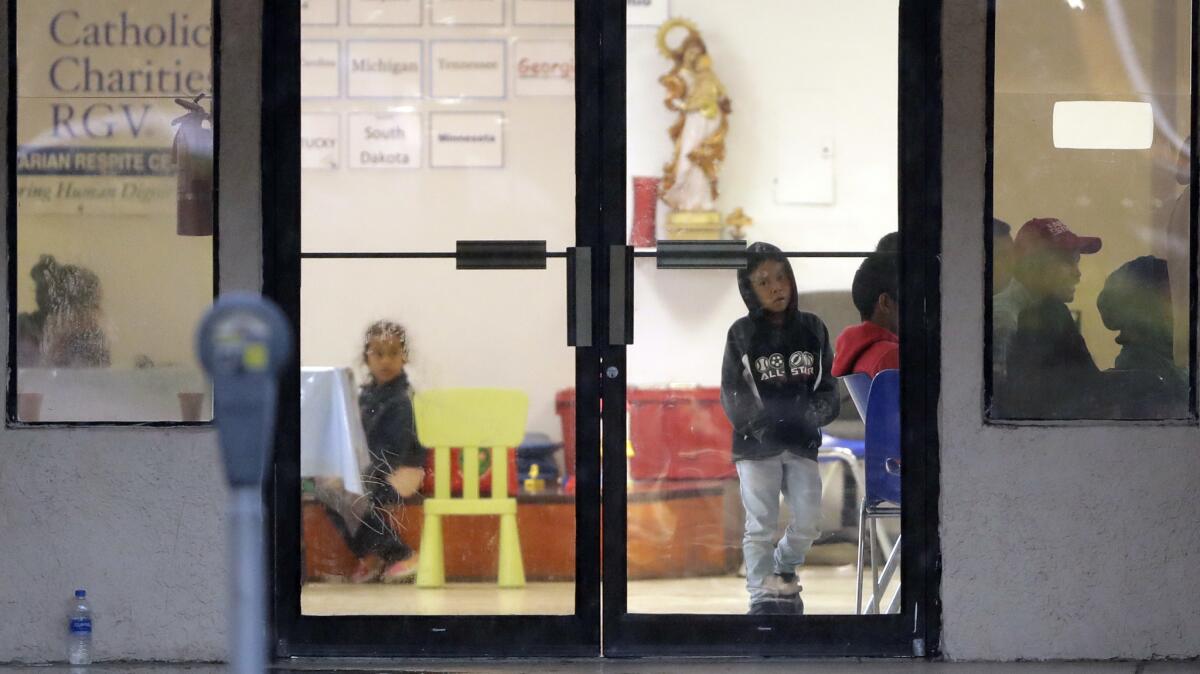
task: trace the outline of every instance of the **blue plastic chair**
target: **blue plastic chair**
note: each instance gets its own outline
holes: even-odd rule
[[[882,596],[900,564],[901,540],[900,536],[889,546],[879,544],[875,520],[884,517],[899,518],[901,510],[901,468],[900,379],[898,370],[884,370],[871,381],[866,403],[865,463],[866,489],[860,506],[856,595],[856,612],[863,613],[862,600],[862,586],[864,566],[864,548],[869,548],[872,577],[872,592],[865,613],[879,613]],[[900,589],[898,584],[887,610],[889,614],[899,609]],[[877,560],[882,548],[889,548],[882,572],[878,571]]]
[[[818,461],[827,463],[836,461],[842,463],[845,469],[854,481],[858,498],[862,498],[866,491],[865,477],[862,463],[865,459],[865,440],[839,437],[822,431],[822,444],[818,452]],[[846,385],[860,417],[865,418],[865,406],[872,378],[865,374],[852,374],[839,378]]]
[[[846,385],[857,411],[865,423],[866,415],[867,403],[871,386],[872,380],[870,376],[864,373],[856,373],[843,376],[841,379]]]

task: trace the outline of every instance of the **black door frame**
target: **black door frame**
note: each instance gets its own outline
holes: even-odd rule
[[[896,615],[846,616],[807,616],[801,620],[786,616],[662,615],[626,613],[626,467],[625,458],[626,346],[605,344],[602,363],[616,367],[616,377],[604,377],[604,554],[604,654],[610,657],[691,656],[936,656],[940,651],[940,544],[938,531],[939,455],[936,408],[940,391],[940,297],[942,104],[941,80],[941,0],[901,0],[899,12],[899,217],[901,237],[901,295],[909,299],[902,306],[902,363],[921,363],[923,367],[902,368],[903,431],[902,612]],[[603,193],[604,239],[602,268],[610,268],[609,252],[625,245],[625,34],[624,3],[615,3],[604,16],[602,105],[605,122]],[[611,302],[632,302],[630,284],[621,285],[621,297],[604,296],[604,316]]]
[[[907,369],[903,377],[904,476],[903,613],[891,616],[810,616],[800,620],[778,617],[633,615],[625,613],[625,476],[625,347],[609,345],[607,332],[609,247],[625,244],[625,2],[576,0],[576,245],[592,249],[592,347],[576,349],[577,429],[577,539],[575,616],[385,616],[321,617],[300,615],[299,396],[280,404],[274,470],[268,489],[272,537],[269,548],[274,656],[387,657],[440,656],[599,656],[602,618],[605,656],[698,655],[788,655],[935,656],[939,652],[940,618],[939,583],[937,402],[940,384],[941,115],[940,0],[900,0],[899,140],[902,292],[909,298],[924,298],[920,312],[910,300],[902,318],[902,360],[925,366]],[[299,344],[300,292],[300,3],[264,3],[262,133],[263,287],[292,320],[294,337]],[[605,476],[615,488],[600,492],[600,457],[583,449],[599,446],[601,422],[605,430]],[[299,356],[282,381],[283,391],[299,390]],[[604,616],[600,615],[600,547],[604,550]],[[601,510],[606,523],[603,542],[585,532],[599,532]],[[608,367],[617,367],[618,377],[600,377]],[[600,419],[599,397],[608,402]]]
[[[589,560],[600,558],[599,538],[579,534],[576,547],[575,615],[560,616],[304,616],[300,609],[299,397],[295,396],[279,405],[273,480],[267,489],[273,539],[269,546],[274,657],[315,656],[398,657],[429,656],[544,656],[551,657],[598,656],[600,647],[600,568]],[[301,262],[303,257],[300,238],[300,3],[268,2],[264,4],[262,150],[263,164],[264,294],[276,300],[292,323],[294,343],[299,345]],[[588,187],[597,183],[595,156],[599,156],[601,116],[596,106],[576,105],[576,246],[595,247],[599,239],[599,195]],[[576,348],[576,447],[599,447],[599,382],[592,374],[600,369],[600,349],[594,346]],[[598,88],[600,27],[592,15],[599,12],[600,0],[579,1],[576,8],[577,102]],[[600,531],[599,456],[594,452],[579,451],[576,461],[576,532]],[[349,256],[362,257],[440,258],[453,265],[453,252],[406,253]],[[299,391],[299,353],[282,381],[282,391]],[[604,278],[601,270],[593,264],[590,279],[594,288]],[[594,312],[590,323],[594,333],[600,324]]]

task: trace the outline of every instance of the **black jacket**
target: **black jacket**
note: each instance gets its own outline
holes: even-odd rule
[[[789,451],[814,460],[821,443],[820,427],[832,421],[840,410],[835,378],[830,374],[833,352],[826,326],[816,315],[798,310],[796,284],[790,262],[771,244],[755,243],[748,248],[750,263],[747,268],[738,272],[739,289],[748,309],[748,315],[735,321],[728,331],[723,360],[721,392],[722,405],[733,426],[733,452],[735,460],[768,458]],[[765,258],[780,261],[785,267],[791,283],[791,296],[782,325],[772,324],[758,301],[750,282],[750,271]]]
[[[1010,418],[1023,419],[1105,419],[1112,414],[1101,375],[1066,304],[1052,299],[1045,299],[1029,306],[1020,313],[1018,329],[1009,347],[1007,379],[1004,383],[1002,413]]]
[[[424,467],[426,460],[426,449],[420,446],[417,439],[414,415],[407,376],[402,374],[395,379],[382,385],[371,383],[362,386],[359,398],[360,413],[366,437],[370,459],[370,464],[366,474],[367,483],[373,492],[387,485],[386,479],[397,467]]]

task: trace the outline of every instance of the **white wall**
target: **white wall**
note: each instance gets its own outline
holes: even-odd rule
[[[755,0],[749,3],[674,0],[671,13],[697,22],[734,106],[719,207],[726,213],[739,206],[757,220],[749,235],[794,250],[873,250],[878,237],[896,227],[896,0],[852,4],[786,0]],[[565,271],[553,260],[546,272],[455,272],[451,261],[375,263],[312,261],[304,266],[302,356],[305,365],[351,364],[358,351],[363,328],[374,318],[391,315],[409,327],[414,346],[413,379],[418,386],[510,386],[524,389],[531,396],[530,430],[562,436],[553,408],[553,393],[573,384],[573,356],[565,344]],[[573,106],[569,99],[509,99],[506,137],[507,168],[503,171],[311,171],[304,173],[304,250],[452,250],[456,238],[546,238],[552,251],[573,241]],[[731,271],[658,272],[650,261],[640,260],[635,277],[635,345],[629,352],[629,382],[638,387],[679,383],[718,385],[725,330],[745,312]],[[628,35],[628,175],[658,175],[672,152],[667,130],[674,118],[661,104],[663,88],[656,81],[670,66],[655,48],[655,28],[631,28]],[[836,144],[836,200],[822,205],[779,204],[774,197],[782,127],[814,124],[827,118]],[[847,289],[859,260],[795,262],[800,290]],[[380,103],[305,101],[305,112],[376,110]],[[305,28],[305,38],[346,37],[347,30]],[[544,37],[545,29],[510,28],[493,36]],[[442,36],[442,32],[387,30],[388,37]],[[455,108],[496,109],[496,104],[463,104]],[[442,109],[446,104],[423,102],[415,110]]]
[[[746,233],[750,241],[769,241],[788,251],[873,250],[880,236],[897,228],[897,1],[883,0],[850,3],[815,0],[754,0],[750,2],[718,2],[710,0],[672,0],[672,15],[692,20],[700,30],[732,103],[726,162],[720,174],[719,209],[724,215],[741,206],[756,222]],[[628,374],[631,385],[682,383],[719,386],[721,352],[729,324],[747,312],[737,290],[733,271],[658,271],[651,260],[639,260],[635,276],[635,342],[628,352]],[[628,183],[636,176],[659,176],[673,149],[667,130],[676,117],[663,106],[664,90],[657,80],[671,65],[656,49],[656,27],[636,27],[627,31]],[[825,125],[834,143],[834,202],[817,205],[778,203],[775,188],[787,128]],[[847,290],[861,260],[792,260],[800,292],[837,289]],[[659,204],[660,235],[664,235],[665,204]]]
[[[551,260],[546,271],[455,271],[453,259],[428,261],[310,261],[303,266],[301,356],[303,365],[360,365],[363,332],[370,323],[383,317],[398,321],[408,329],[413,359],[408,371],[417,388],[468,386],[510,387],[525,390],[531,397],[529,429],[561,437],[560,423],[553,409],[554,392],[574,385],[574,354],[566,344],[565,267],[562,260]],[[345,145],[345,119],[350,112],[402,110],[421,113],[423,126],[432,111],[504,111],[504,169],[430,169],[426,152],[420,169],[303,171],[302,244],[305,251],[376,251],[451,252],[459,239],[546,239],[550,251],[573,245],[575,227],[574,104],[573,97],[518,97],[511,77],[506,101],[433,101],[305,100],[302,105],[304,113],[341,113]],[[303,27],[303,39],[417,39],[426,41],[440,38],[505,39],[511,67],[517,39],[573,39],[572,27],[441,28],[382,28],[346,27]]]
[[[943,565],[944,650],[950,658],[960,660],[1193,657],[1200,654],[1200,605],[1196,601],[1195,551],[1200,549],[1200,502],[1195,497],[1195,479],[1200,473],[1200,434],[1196,427],[1143,426],[1054,428],[1003,428],[982,426],[983,241],[979,235],[984,201],[986,1],[944,2],[943,61],[945,80],[942,307],[941,490],[940,506]]]

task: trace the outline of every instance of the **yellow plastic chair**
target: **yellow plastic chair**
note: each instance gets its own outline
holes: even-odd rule
[[[458,515],[496,515],[500,516],[498,583],[499,587],[524,587],[525,579],[516,516],[516,499],[508,495],[508,451],[522,443],[528,409],[528,398],[522,391],[478,388],[474,389],[446,389],[420,392],[413,398],[418,437],[421,444],[434,449],[434,496],[424,500],[424,519],[416,581],[418,587],[443,587],[445,582],[442,517]],[[451,498],[451,447],[462,447],[463,467],[463,492],[460,498]],[[491,496],[480,498],[479,448],[491,447]]]

